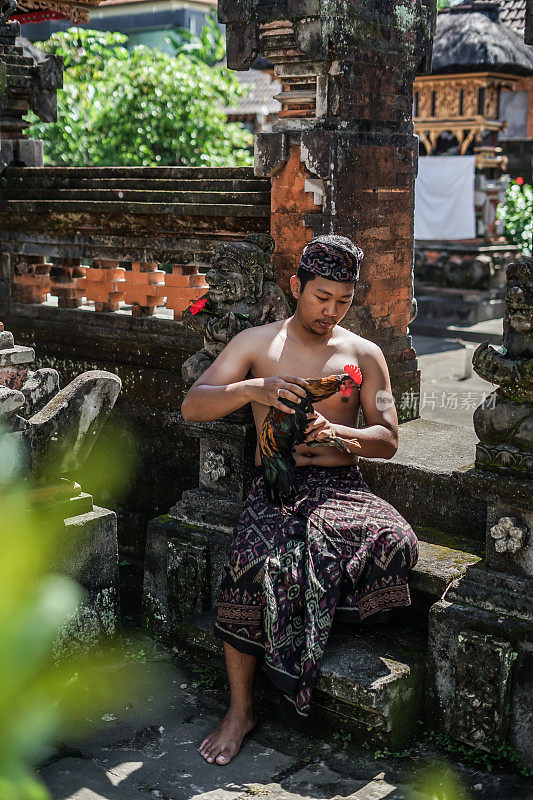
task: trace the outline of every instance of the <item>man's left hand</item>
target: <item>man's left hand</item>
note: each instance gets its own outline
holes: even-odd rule
[[[307,414],[308,424],[305,431],[306,434],[305,443],[318,442],[322,441],[326,442],[335,438],[336,436],[335,426],[316,410]]]

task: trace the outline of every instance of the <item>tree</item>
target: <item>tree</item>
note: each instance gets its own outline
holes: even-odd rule
[[[126,48],[127,37],[121,34],[71,28],[67,31],[54,34],[49,40],[38,45],[46,52],[63,56],[65,60],[64,87],[58,94],[58,119],[56,123],[34,125],[30,132],[33,137],[44,139],[46,162],[57,165],[196,166],[239,166],[253,163],[251,153],[252,136],[241,124],[228,122],[222,108],[233,104],[244,91],[224,66],[211,66],[180,53],[177,57],[143,46],[137,46],[130,52]]]

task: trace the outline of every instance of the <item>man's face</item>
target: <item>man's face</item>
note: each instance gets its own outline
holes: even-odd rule
[[[302,292],[299,278],[295,274],[291,279],[291,289],[298,302],[297,312],[303,325],[309,330],[318,335],[326,335],[330,333],[335,325],[341,321],[349,309],[353,300],[354,288],[354,282],[338,282],[318,276],[308,282]]]

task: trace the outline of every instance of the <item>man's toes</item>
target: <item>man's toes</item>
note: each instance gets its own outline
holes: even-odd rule
[[[227,747],[226,747],[222,749],[222,750],[216,758],[217,763],[222,765],[228,763],[230,760],[232,755]]]
[[[213,762],[220,752],[221,748],[218,746],[213,746],[209,752],[206,760],[210,763],[214,763]]]

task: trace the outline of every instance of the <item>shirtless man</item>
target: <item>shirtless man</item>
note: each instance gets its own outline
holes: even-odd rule
[[[368,458],[391,458],[398,448],[398,423],[386,362],[380,347],[339,325],[351,305],[362,252],[350,240],[335,236],[322,236],[305,247],[298,273],[291,277],[291,290],[297,301],[295,313],[289,319],[245,330],[233,338],[214,362],[191,388],[182,405],[182,414],[186,420],[203,421],[215,420],[251,403],[258,434],[270,406],[293,413],[283,402],[287,399],[298,402],[304,394],[305,378],[316,378],[342,373],[346,364],[358,365],[362,372],[363,380],[360,391],[355,390],[347,401],[338,394],[316,404],[309,418],[306,442],[296,447],[294,454],[297,467],[354,467],[359,455]],[[230,706],[221,724],[200,744],[199,751],[208,763],[227,764],[239,750],[244,736],[256,725],[252,696],[257,655],[254,643],[237,650],[238,638],[223,642],[230,689]],[[308,442],[327,442],[333,435],[355,443],[349,453],[342,453],[332,446],[308,446]],[[360,405],[367,425],[363,428],[356,428]],[[256,465],[260,465],[260,454],[256,450]],[[397,605],[409,604],[405,599]]]

